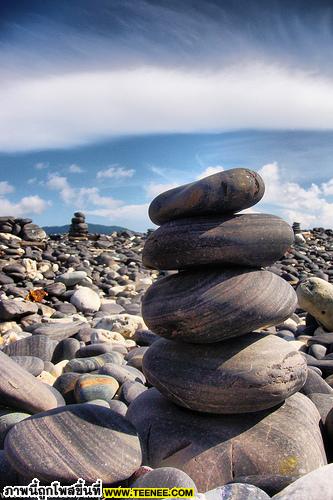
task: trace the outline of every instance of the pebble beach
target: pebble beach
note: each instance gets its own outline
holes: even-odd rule
[[[208,500],[229,499],[333,499],[333,230],[318,227],[309,230],[270,214],[255,213],[255,206],[264,195],[265,185],[258,173],[242,168],[223,171],[162,193],[153,200],[148,211],[152,222],[160,227],[143,234],[128,230],[110,235],[89,234],[89,221],[81,211],[74,214],[68,235],[48,235],[30,219],[0,216],[0,487],[29,484],[35,477],[44,485],[57,481],[68,486],[81,478],[89,485],[100,479],[104,485],[152,487],[194,487],[197,497]]]

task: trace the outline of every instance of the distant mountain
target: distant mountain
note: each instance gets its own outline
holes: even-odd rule
[[[89,233],[95,234],[94,233],[110,235],[115,231],[120,232],[128,229],[118,226],[109,226],[98,224],[89,223],[88,226]],[[55,234],[61,234],[68,233],[69,229],[69,225],[64,225],[62,226],[47,226],[43,228],[48,235]]]

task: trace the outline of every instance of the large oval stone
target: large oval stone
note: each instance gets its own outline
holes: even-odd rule
[[[221,414],[254,412],[275,406],[300,389],[306,381],[307,365],[302,355],[291,347],[288,342],[276,336],[257,333],[251,333],[238,338],[215,344],[200,345],[188,344],[161,339],[150,346],[143,359],[143,371],[148,381],[170,400],[179,405],[197,411]]]
[[[189,270],[160,279],[153,284],[147,291],[142,301],[142,312],[145,322],[153,332],[161,336],[172,339],[198,343],[210,343],[238,336],[261,327],[278,324],[291,316],[297,305],[297,297],[292,287],[283,279],[269,271],[237,268],[232,268],[227,270]]]
[[[189,217],[205,215],[216,215],[226,213],[233,213],[255,205],[263,196],[265,189],[264,182],[258,173],[244,168],[236,168],[214,174],[194,182],[171,189],[157,196],[152,202],[149,208],[149,215],[151,219],[155,224],[159,225],[172,220],[184,217]]]
[[[246,475],[275,475],[298,476],[326,464],[326,458],[319,426],[320,417],[313,403],[304,395],[297,393],[286,400],[284,404],[275,409],[243,415],[211,415],[190,411],[173,404],[164,397],[155,389],[150,389],[138,397],[129,407],[127,417],[136,427],[142,443],[144,456],[144,464],[154,467],[175,467],[184,471],[192,478],[200,492],[204,492]]]
[[[30,413],[36,413],[55,408],[65,403],[59,392],[55,394],[55,389],[51,388],[37,379],[12,360],[4,353],[0,351],[0,399],[2,405],[7,405],[13,408],[23,409]]]
[[[90,483],[100,479],[105,483],[112,483],[126,479],[141,465],[141,452],[140,443],[135,428],[122,416],[107,408],[93,404],[77,404],[43,413],[18,423],[7,435],[5,443],[6,456],[13,467],[21,474],[30,479],[35,477],[42,481],[75,482],[79,477]]]
[[[271,265],[283,255],[293,242],[293,231],[287,223],[278,217],[267,214],[240,214],[235,216],[205,217],[182,219],[164,224],[150,235],[146,241],[143,253],[143,263],[147,268],[168,269],[181,269],[193,266],[231,264],[253,267],[258,267]]]

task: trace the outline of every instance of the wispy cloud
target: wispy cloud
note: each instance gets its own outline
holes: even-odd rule
[[[106,169],[98,171],[96,175],[97,179],[109,178],[116,179],[129,178],[133,176],[136,170],[132,169],[125,169],[127,168],[120,166],[114,165]]]

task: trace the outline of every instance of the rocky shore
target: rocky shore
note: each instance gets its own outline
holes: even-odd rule
[[[162,194],[151,203],[150,216],[161,227],[149,235],[126,231],[108,236],[88,236],[84,213],[75,213],[69,235],[48,236],[28,219],[0,218],[0,486],[28,484],[35,476],[44,485],[58,479],[62,484],[72,484],[80,477],[90,484],[98,478],[104,483],[143,486],[192,486],[208,499],[333,498],[332,461],[333,439],[333,231],[317,228],[310,231],[293,231],[286,222],[269,214],[236,214],[256,204],[264,194],[264,183],[256,173],[243,169],[232,169]]]

